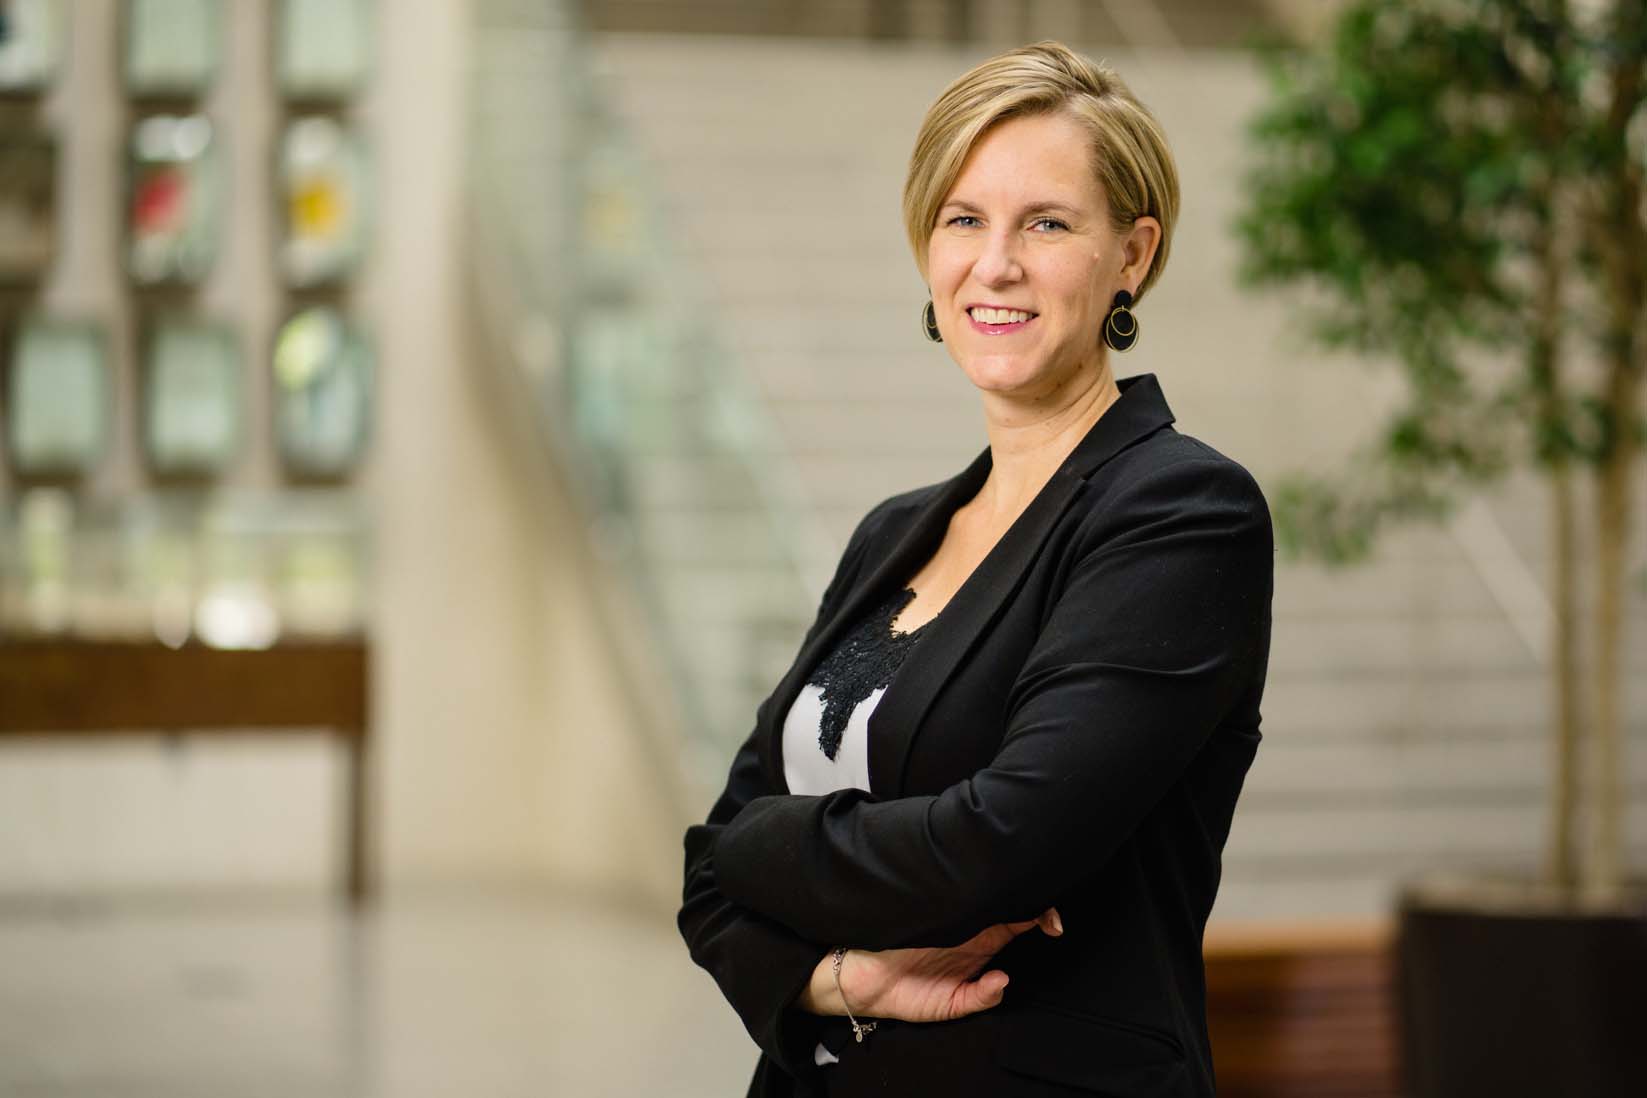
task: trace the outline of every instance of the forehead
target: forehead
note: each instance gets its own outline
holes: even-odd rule
[[[973,204],[993,201],[1054,200],[1098,208],[1103,202],[1101,188],[1092,167],[1090,135],[1080,123],[1062,112],[1010,118],[993,125],[976,141],[967,156],[945,201],[962,201]]]

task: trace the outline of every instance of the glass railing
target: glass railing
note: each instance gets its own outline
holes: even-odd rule
[[[588,39],[570,6],[487,0],[477,7],[471,133],[471,274],[490,357],[532,413],[530,427],[586,512],[589,534],[614,583],[619,601],[631,599],[650,654],[668,681],[648,725],[694,806],[723,780],[731,749],[748,733],[756,706],[783,672],[815,606],[836,549],[803,508],[774,425],[755,389],[719,340],[710,302],[692,290],[703,281],[683,263],[667,206],[645,157],[629,137],[589,61]],[[637,662],[625,667],[636,691],[659,693],[654,671]]]

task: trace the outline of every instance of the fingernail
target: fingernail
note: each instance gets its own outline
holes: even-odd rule
[[[1054,910],[1053,917],[1053,922],[1058,934],[1061,935],[1064,931],[1064,927],[1060,915]]]

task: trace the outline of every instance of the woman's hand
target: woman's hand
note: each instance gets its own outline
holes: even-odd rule
[[[815,1014],[845,1015],[847,1005],[854,1016],[925,1022],[948,1020],[998,1006],[1009,976],[997,968],[980,974],[991,958],[1016,936],[1038,925],[1048,936],[1060,936],[1064,929],[1055,908],[1050,908],[1035,920],[997,924],[985,929],[966,942],[953,947],[895,949],[881,951],[847,950],[839,980],[846,1004],[835,990],[832,955],[824,957],[795,1004]]]

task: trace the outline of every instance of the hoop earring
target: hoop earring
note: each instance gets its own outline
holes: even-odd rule
[[[1106,319],[1103,330],[1103,340],[1106,345],[1119,352],[1124,352],[1130,349],[1136,342],[1139,332],[1137,319],[1129,307],[1132,301],[1132,294],[1124,289],[1116,293],[1113,306]]]
[[[943,343],[943,338],[937,324],[933,302],[929,299],[922,311],[922,326],[925,337],[930,341],[936,343]]]

